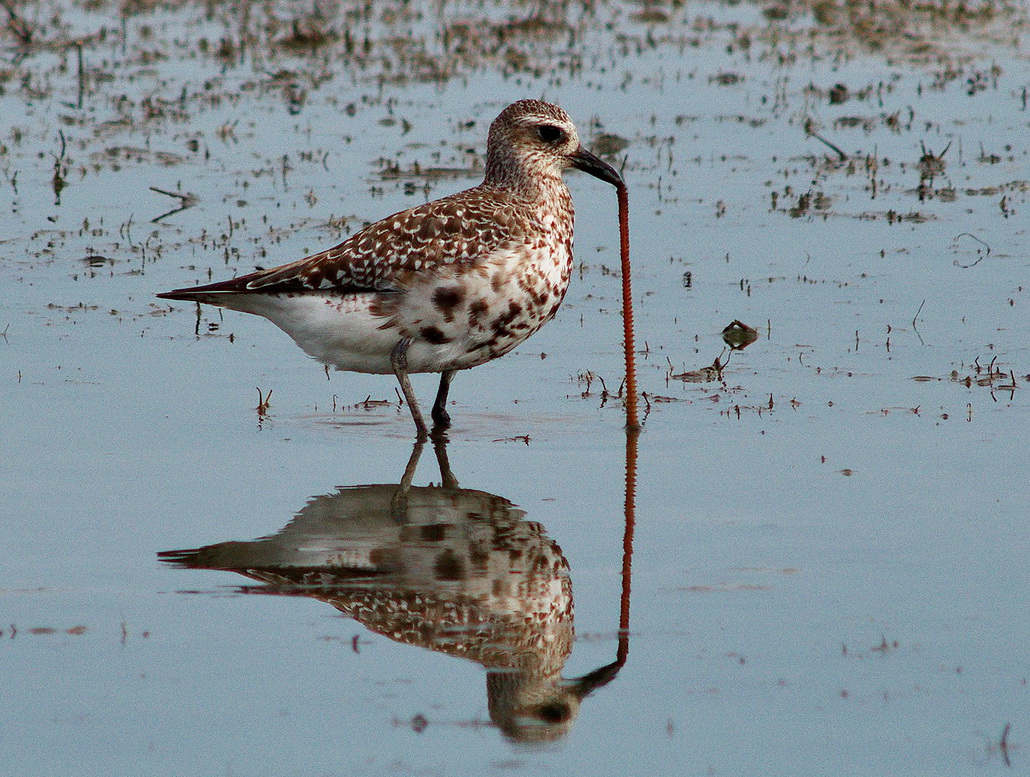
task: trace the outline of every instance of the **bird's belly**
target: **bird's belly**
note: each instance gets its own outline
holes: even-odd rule
[[[391,353],[401,336],[396,330],[384,329],[385,319],[372,311],[377,295],[373,293],[341,294],[326,291],[261,295],[238,295],[231,303],[222,303],[227,307],[265,317],[289,335],[303,351],[316,360],[340,370],[378,374],[392,373]]]

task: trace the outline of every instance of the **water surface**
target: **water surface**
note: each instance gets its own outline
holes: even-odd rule
[[[119,774],[586,774],[957,774],[1027,768],[1027,518],[1028,330],[1026,5],[945,7],[729,4],[552,6],[416,3],[316,11],[308,4],[184,6],[39,3],[18,8],[32,35],[7,28],[0,77],[0,194],[8,215],[0,245],[0,521],[0,659],[6,683],[0,723],[4,773]],[[406,484],[412,429],[389,378],[325,373],[265,320],[157,301],[155,292],[300,258],[391,212],[476,183],[488,124],[506,103],[526,96],[561,102],[593,148],[609,151],[630,184],[639,371],[647,412],[639,446],[631,581],[624,572],[626,438],[618,389],[623,374],[615,201],[609,186],[573,173],[579,270],[558,318],[512,355],[456,378],[446,479],[429,449]],[[757,330],[757,341],[732,352],[720,334],[735,319]],[[419,631],[395,609],[418,598],[433,629]],[[628,583],[632,582],[628,641],[617,638]],[[171,555],[215,546],[243,557]],[[252,557],[286,537],[287,554]],[[375,597],[394,613],[357,608]],[[428,398],[435,381],[420,377],[415,390]]]

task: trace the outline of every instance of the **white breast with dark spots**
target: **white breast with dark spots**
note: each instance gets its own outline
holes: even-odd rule
[[[503,249],[471,265],[457,264],[421,277],[399,297],[393,318],[412,340],[408,353],[409,370],[415,372],[462,369],[478,365],[507,353],[535,332],[555,314],[567,290],[571,274],[571,239],[557,242],[541,239],[532,243]]]

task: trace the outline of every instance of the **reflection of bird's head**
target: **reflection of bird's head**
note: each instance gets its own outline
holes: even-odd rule
[[[622,663],[617,661],[576,679],[563,679],[557,673],[546,676],[511,670],[489,671],[487,681],[487,692],[490,718],[509,739],[526,744],[552,742],[566,736],[578,716],[582,700],[596,689],[610,682],[619,671]]]
[[[556,741],[568,733],[578,715],[582,696],[576,686],[565,681],[558,676],[542,677],[517,671],[502,671],[489,671],[487,678],[488,709],[491,719],[507,737],[517,742],[536,743]]]

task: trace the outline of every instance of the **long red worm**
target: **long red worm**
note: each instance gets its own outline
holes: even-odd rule
[[[625,382],[626,400],[627,430],[636,431],[640,429],[637,408],[637,396],[634,349],[634,338],[629,241],[628,193],[626,185],[620,182],[617,186],[621,252],[624,331],[624,348],[626,375]]]

